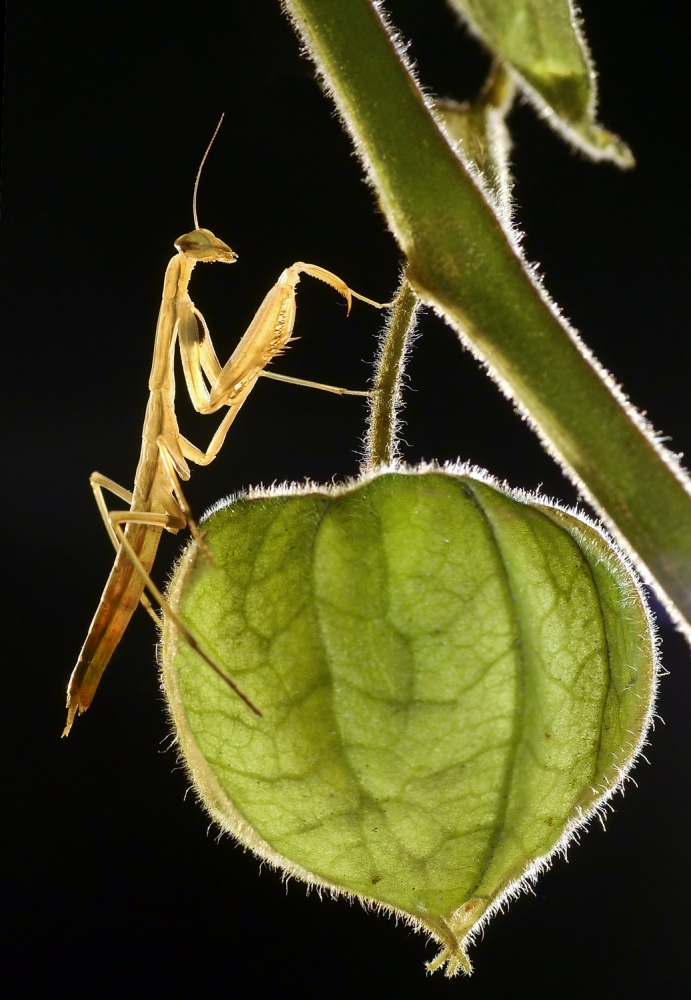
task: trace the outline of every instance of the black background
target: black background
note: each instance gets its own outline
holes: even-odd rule
[[[176,237],[192,228],[190,191],[199,158],[222,110],[227,117],[201,181],[199,219],[240,253],[234,268],[197,267],[192,288],[224,359],[281,268],[299,258],[324,265],[370,297],[388,298],[396,284],[400,258],[329,102],[323,97],[276,0],[195,3],[12,0],[9,7],[4,146],[3,503],[3,821],[4,997],[207,996],[211,995],[419,997],[685,997],[691,969],[687,896],[690,887],[689,810],[691,674],[686,646],[661,615],[665,668],[658,723],[646,755],[603,833],[598,824],[525,896],[492,923],[473,953],[477,973],[464,982],[425,977],[423,962],[435,953],[403,925],[283,883],[226,839],[218,843],[166,744],[167,725],[157,684],[152,623],[138,613],[114,657],[94,705],[61,742],[65,685],[113,557],[86,480],[94,468],[130,487],[136,462],[162,275]],[[631,173],[574,156],[525,106],[513,113],[518,212],[529,259],[541,261],[547,286],[605,365],[679,450],[689,449],[688,226],[688,54],[680,0],[647,4],[586,0],[582,11],[600,74],[602,121],[629,140],[639,164]],[[409,370],[405,459],[471,459],[512,483],[574,501],[574,490],[447,327],[428,313]],[[243,485],[309,477],[323,481],[355,474],[364,422],[364,403],[260,380],[214,466],[195,471],[187,493],[196,511]],[[275,370],[353,387],[365,387],[381,318],[362,304],[348,318],[332,291],[306,279],[300,287],[297,333],[302,337]],[[460,99],[476,92],[488,60],[440,2],[389,0],[388,9],[408,39],[426,87]],[[195,417],[182,401],[183,426],[198,444],[208,441],[216,419]],[[159,555],[158,578],[163,579],[180,543],[168,538]]]

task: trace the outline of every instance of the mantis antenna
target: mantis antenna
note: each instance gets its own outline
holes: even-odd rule
[[[215,130],[204,154],[198,169],[195,181],[193,193],[193,217],[195,230],[199,229],[197,213],[197,193],[201,172],[207,157],[223,121],[225,112],[220,118]]]

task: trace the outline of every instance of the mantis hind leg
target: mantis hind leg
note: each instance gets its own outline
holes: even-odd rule
[[[204,650],[196,639],[183,623],[154,582],[134,549],[127,539],[122,529],[122,523],[137,523],[147,525],[159,525],[168,519],[168,515],[144,512],[112,512],[109,516],[111,524],[120,544],[125,551],[135,570],[164,613],[171,619],[176,629],[186,642],[227,686],[235,693],[256,716],[261,717],[262,713],[237,685]],[[68,732],[72,718],[68,718]],[[166,454],[162,447],[161,454]]]
[[[110,518],[110,514],[103,495],[103,489],[107,490],[125,502],[131,505],[133,498],[132,493],[120,486],[112,480],[95,471],[90,477],[90,482],[100,515],[116,552],[119,552],[121,546]],[[160,627],[160,620],[158,615],[154,610],[148,597],[144,592],[140,598],[140,603],[156,624]]]

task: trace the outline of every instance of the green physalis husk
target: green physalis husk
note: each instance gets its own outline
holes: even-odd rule
[[[394,911],[431,934],[443,948],[431,967],[471,971],[465,948],[469,939],[500,905],[533,878],[620,785],[640,748],[650,719],[656,683],[656,652],[650,617],[629,564],[594,524],[544,501],[499,488],[485,474],[465,469],[384,473],[340,488],[293,487],[236,498],[218,506],[203,524],[214,565],[192,543],[181,559],[170,587],[170,600],[204,647],[263,712],[257,719],[215,673],[166,624],[161,655],[164,687],[180,748],[198,794],[213,818],[255,853],[292,876]]]

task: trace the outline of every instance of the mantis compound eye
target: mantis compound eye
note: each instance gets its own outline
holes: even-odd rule
[[[650,718],[656,682],[655,642],[645,600],[625,559],[592,522],[534,497],[501,490],[487,477],[461,470],[390,473],[333,491],[293,488],[220,504],[204,525],[214,565],[190,545],[171,582],[170,603],[218,651],[220,665],[240,683],[264,714],[257,720],[165,624],[162,653],[163,679],[176,733],[193,782],[215,821],[258,855],[295,877],[405,915],[439,942],[442,951],[429,968],[470,969],[466,944],[488,918],[532,879],[619,787],[641,746]]]

